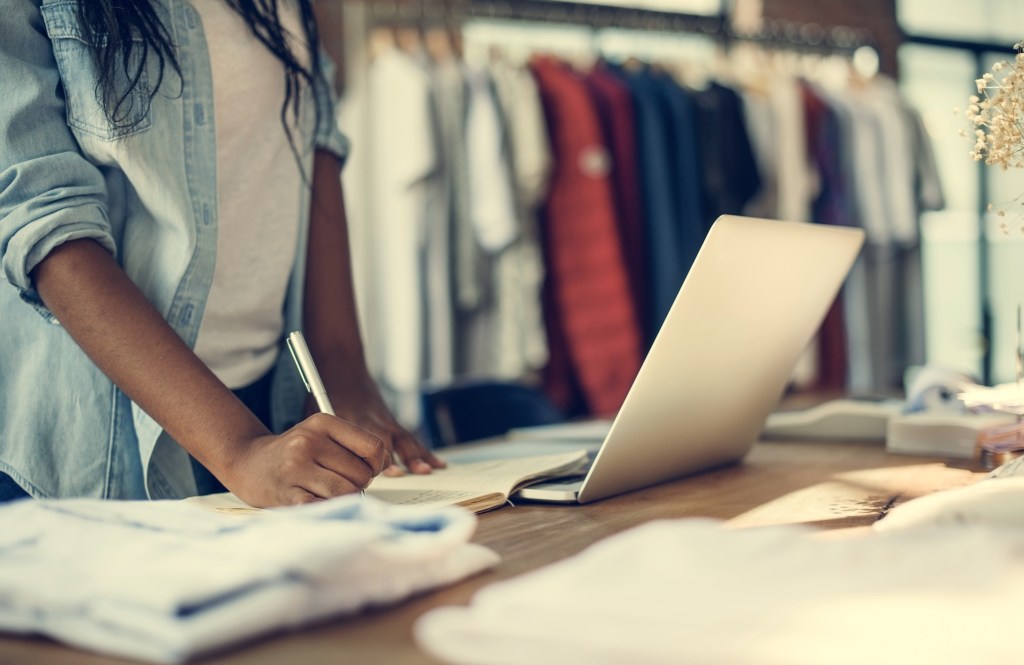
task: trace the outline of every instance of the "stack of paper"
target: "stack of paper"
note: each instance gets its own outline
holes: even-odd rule
[[[958,394],[959,399],[963,401],[967,408],[986,408],[1017,415],[1024,415],[1024,387],[1019,383],[1007,383],[991,387],[979,386],[964,391]]]
[[[320,503],[244,516],[210,510],[190,502],[123,502],[84,500],[27,500],[0,507],[0,631],[44,634],[79,647],[121,656],[161,662],[178,662],[272,631],[291,628],[332,615],[354,612],[367,606],[393,603],[417,592],[459,580],[495,564],[499,558],[488,549],[468,543],[476,522],[472,514],[457,508],[413,509],[388,506],[374,500],[349,497]]]

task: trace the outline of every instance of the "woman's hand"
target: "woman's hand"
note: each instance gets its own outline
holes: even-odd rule
[[[300,504],[357,492],[365,488],[375,476],[391,464],[391,455],[381,438],[363,428],[336,417],[325,414],[315,414],[280,435],[257,436],[246,446],[240,448],[237,456],[223,473],[223,483],[236,495],[250,505],[261,507]]]
[[[358,412],[346,416],[363,426],[379,434],[384,441],[385,447],[392,453],[393,462],[383,470],[385,475],[394,476],[404,475],[403,469],[395,461],[400,461],[408,471],[418,474],[429,474],[433,469],[446,467],[445,462],[437,457],[413,434],[399,424],[394,418],[383,402],[369,405]]]
[[[426,473],[446,465],[431,453],[416,437],[396,422],[383,400],[366,367],[354,296],[347,223],[345,218],[340,176],[340,160],[326,151],[317,150],[314,160],[313,186],[304,301],[304,333],[328,391],[334,409],[339,416],[380,436],[386,449],[399,458],[406,468],[415,473]],[[401,467],[394,463],[384,472],[389,475],[402,475]],[[313,401],[307,401],[307,413],[315,412]]]
[[[371,378],[365,375],[362,381],[333,381],[334,386],[345,385],[344,389],[329,390],[332,405],[339,417],[376,434],[382,441],[384,446],[392,455],[392,464],[384,469],[384,475],[395,476],[403,475],[403,469],[399,462],[410,472],[420,474],[429,474],[433,469],[446,467],[445,462],[437,457],[413,434],[397,422],[380,395],[379,391]],[[306,413],[315,412],[315,403],[311,397],[307,401]]]

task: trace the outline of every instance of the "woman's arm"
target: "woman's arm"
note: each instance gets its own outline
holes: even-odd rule
[[[184,343],[119,266],[108,251],[92,240],[74,240],[57,247],[31,273],[40,297],[73,338],[108,377],[240,498],[255,506],[295,504],[361,490],[391,459],[382,442],[371,434],[326,414],[313,416],[280,436],[273,436]]]
[[[408,470],[426,474],[445,465],[409,432],[397,423],[382,399],[378,387],[368,373],[357,318],[348,237],[340,179],[340,164],[337,157],[321,149],[315,155],[305,296],[304,329],[311,351],[317,362],[335,409],[339,415],[384,437],[386,447],[397,454]],[[397,473],[397,467],[389,473]]]

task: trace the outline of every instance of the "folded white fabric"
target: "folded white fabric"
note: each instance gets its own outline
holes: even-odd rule
[[[975,526],[922,529],[842,539],[809,537],[810,531],[791,526],[729,531],[708,520],[653,522],[600,542],[576,556],[533,573],[481,589],[468,607],[441,607],[421,616],[414,629],[419,646],[445,662],[458,664],[519,665],[552,662],[568,665],[700,663],[704,665],[809,665],[1021,663],[1020,645],[1005,636],[1017,634],[1024,585],[1024,530]]]
[[[889,512],[885,518],[874,523],[873,530],[882,532],[915,529],[923,527],[976,525],[1005,528],[1024,528],[1024,477],[996,477],[968,485],[926,495],[901,504]]]
[[[121,502],[90,500],[24,500],[0,508],[0,631],[44,634],[71,645],[115,655],[160,662],[179,662],[268,632],[291,628],[329,616],[353,612],[368,606],[394,603],[412,594],[459,580],[496,564],[498,556],[490,550],[468,542],[475,527],[475,516],[458,508],[414,509],[389,505],[355,496],[299,507],[261,512],[254,516],[225,515],[189,502]]]

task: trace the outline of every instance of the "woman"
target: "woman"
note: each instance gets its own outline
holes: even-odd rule
[[[304,502],[358,491],[390,463],[392,451],[415,473],[442,465],[391,417],[366,369],[355,314],[339,173],[348,146],[334,125],[327,59],[319,55],[311,0],[10,0],[0,16],[0,260],[7,283],[0,288],[0,496],[176,498],[215,486],[206,469],[240,498],[258,507]],[[299,422],[305,393],[280,344],[286,331],[302,327],[340,418],[317,414]]]

